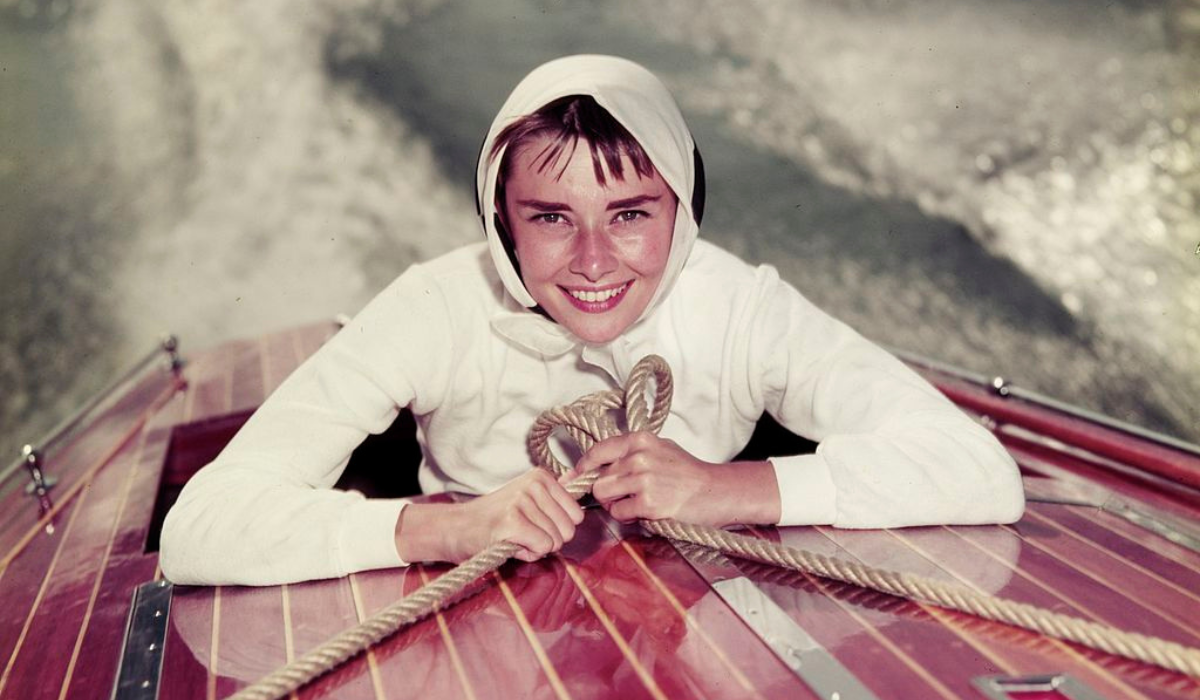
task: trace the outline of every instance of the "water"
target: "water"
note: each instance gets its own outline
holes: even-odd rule
[[[755,261],[770,261],[816,302],[877,340],[990,374],[1171,434],[1200,440],[1200,257],[1200,173],[1198,12],[1184,4],[1128,3],[1101,10],[1080,3],[932,2],[659,2],[651,9],[623,0],[563,11],[556,2],[366,1],[293,4],[280,0],[212,7],[183,3],[0,1],[0,285],[5,317],[0,330],[0,454],[8,454],[171,329],[191,348],[355,310],[408,264],[479,238],[470,183],[479,140],[506,92],[532,65],[564,53],[593,51],[626,55],[655,69],[674,90],[697,135],[710,174],[710,204],[703,234]]]

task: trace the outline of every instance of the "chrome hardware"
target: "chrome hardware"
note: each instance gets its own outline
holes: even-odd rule
[[[991,381],[992,390],[998,395],[1006,397],[1010,394],[1010,390],[1009,383],[1002,376],[996,376]]]
[[[0,469],[0,485],[8,484],[24,467],[28,472],[32,483],[26,487],[26,492],[38,497],[43,516],[51,505],[47,495],[58,479],[45,473],[45,457],[54,447],[94,421],[101,408],[115,398],[119,389],[139,376],[155,363],[165,353],[169,359],[169,366],[178,387],[182,379],[181,371],[186,363],[178,353],[179,341],[174,335],[165,335],[155,347],[124,373],[116,377],[67,417],[61,421],[41,439],[25,446],[20,457]]]
[[[878,696],[869,689],[773,600],[770,595],[742,573],[729,558],[714,552],[699,553],[687,545],[672,543],[676,550],[695,567],[708,569],[712,588],[729,607],[775,654],[792,672],[820,698],[831,700],[879,700]]]
[[[1032,693],[1054,693],[1069,700],[1105,700],[1097,692],[1071,676],[1062,673],[1056,674],[1018,677],[1002,676],[986,676],[973,679],[973,684],[985,695],[992,700],[1014,700],[1021,695]]]
[[[26,486],[26,494],[45,497],[48,493],[57,483],[57,478],[45,475],[42,469],[42,454],[34,446],[26,444],[22,449],[22,458],[30,475],[31,483]]]
[[[909,364],[960,379],[974,384],[992,388],[1003,396],[1017,399],[1067,415],[1094,423],[1196,456],[1200,456],[1200,445],[1131,424],[1102,414],[1060,401],[1021,387],[1001,378],[994,378],[990,380],[985,376],[895,348],[884,346],[889,352]],[[995,384],[997,379],[1002,382],[1003,394]]]
[[[169,369],[174,375],[179,376],[185,363],[183,359],[178,352],[179,342],[177,336],[172,334],[168,334],[163,336],[160,346],[163,352],[167,353],[169,360]]]
[[[112,695],[113,700],[152,700],[158,697],[159,684],[173,590],[173,585],[161,580],[142,584],[134,592],[116,678]]]

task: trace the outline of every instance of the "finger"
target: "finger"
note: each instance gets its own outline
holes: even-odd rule
[[[563,488],[561,483],[548,485],[547,490],[559,506],[567,515],[570,520],[575,524],[582,522],[584,515],[583,509],[571,494]]]
[[[617,461],[626,455],[630,450],[632,443],[628,435],[618,435],[594,444],[576,464],[575,469],[581,473],[594,470]]]
[[[525,522],[523,526],[514,531],[503,540],[522,548],[513,556],[527,562],[536,561],[557,548],[553,538],[547,530],[530,522]]]
[[[641,517],[640,506],[636,497],[628,497],[616,501],[606,506],[611,516],[623,523],[633,522]]]
[[[540,551],[543,555],[551,551],[557,551],[562,545],[564,541],[560,526],[552,514],[556,510],[561,511],[557,508],[547,508],[547,503],[552,502],[549,496],[540,488],[528,494],[529,499],[523,502],[520,507],[522,515],[530,525],[545,534],[551,541],[551,547]],[[566,520],[565,514],[561,519]]]
[[[593,486],[592,493],[595,498],[603,504],[610,503],[636,494],[638,490],[638,482],[633,475],[618,473],[614,474],[607,474],[597,479]]]
[[[534,498],[537,506],[544,514],[550,518],[556,529],[556,533],[562,544],[573,539],[575,531],[575,510],[582,520],[582,510],[579,506],[562,487],[555,483],[547,483],[543,489],[538,489],[531,494]]]

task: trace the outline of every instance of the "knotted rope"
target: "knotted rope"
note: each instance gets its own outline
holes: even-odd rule
[[[967,586],[881,569],[715,528],[667,520],[641,521],[642,527],[652,534],[717,550],[721,553],[835,580],[1007,624],[1200,678],[1200,650],[1146,635],[1142,635],[979,592]],[[278,700],[352,658],[401,629],[438,611],[474,582],[503,565],[520,547],[503,541],[493,545],[394,604],[233,695],[234,700]],[[551,451],[548,440],[554,431],[563,427],[585,453],[595,443],[622,433],[612,411],[624,408],[627,432],[647,431],[658,433],[668,416],[673,387],[670,369],[662,358],[652,354],[636,364],[624,392],[611,390],[590,394],[566,406],[548,410],[538,417],[528,437],[528,447],[537,464],[561,476],[570,470]],[[564,487],[576,499],[588,494],[599,474],[594,471],[576,477]],[[653,405],[645,400],[652,379],[655,393]]]

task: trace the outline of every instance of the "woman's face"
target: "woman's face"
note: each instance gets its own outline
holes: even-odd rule
[[[585,342],[599,344],[614,340],[641,317],[660,283],[670,249],[677,204],[675,195],[656,171],[652,177],[640,177],[628,158],[623,157],[624,180],[616,178],[605,168],[606,185],[598,183],[588,145],[580,141],[565,168],[556,163],[539,172],[537,158],[552,140],[542,136],[525,143],[515,155],[505,183],[505,214],[525,285],[534,299],[552,318]]]

